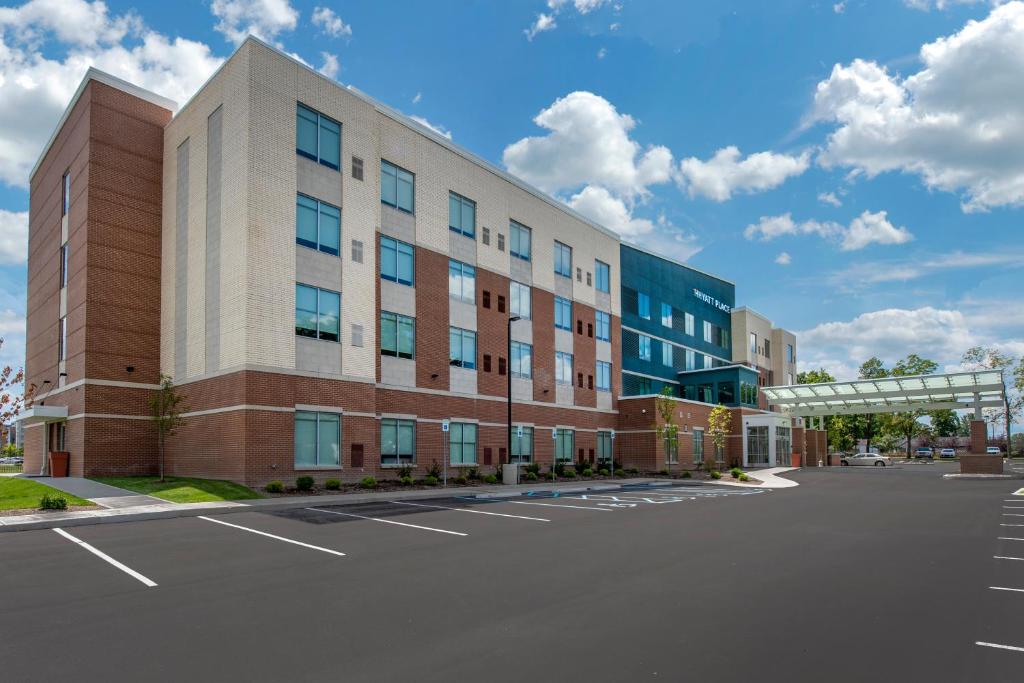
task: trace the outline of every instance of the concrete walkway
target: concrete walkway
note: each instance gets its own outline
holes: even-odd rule
[[[800,485],[795,481],[777,476],[780,474],[801,469],[794,467],[773,467],[771,468],[747,470],[747,474],[753,479],[759,480],[761,483],[744,483],[732,478],[728,472],[723,472],[721,479],[712,483],[742,487],[752,487],[778,489],[795,487]]]
[[[80,477],[30,477],[32,480],[72,495],[89,500],[104,508],[120,509],[167,503],[167,501],[151,496],[137,493]]]

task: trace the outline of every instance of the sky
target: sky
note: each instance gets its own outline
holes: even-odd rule
[[[915,352],[955,371],[964,350],[979,343],[1024,356],[1024,300],[1019,296],[1024,254],[1024,3],[966,0],[812,1],[538,0],[401,2],[301,0],[180,0],[175,2],[35,0],[0,7],[0,336],[6,337],[0,363],[23,364],[29,172],[90,64],[183,103],[250,32],[338,80],[401,110],[633,241],[735,282],[738,300],[798,334],[799,368],[825,367],[840,379],[854,378],[860,362],[874,355],[888,363]]]

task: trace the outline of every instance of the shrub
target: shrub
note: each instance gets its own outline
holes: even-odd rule
[[[635,467],[632,467],[627,470],[628,474],[635,475],[639,474],[639,469]]]
[[[750,477],[745,473],[741,473],[739,477],[738,476],[739,481],[746,482],[750,480]]]
[[[442,473],[440,464],[435,460],[430,466],[427,471],[427,475],[436,479],[440,479]]]
[[[40,500],[40,509],[45,510],[66,510],[68,505],[67,501],[63,496],[56,494],[44,493]]]
[[[297,478],[296,483],[296,489],[300,491],[308,491],[312,490],[314,485],[314,481],[313,477],[309,476],[302,476]]]
[[[265,487],[265,491],[269,493],[282,493],[284,490],[284,485],[282,481],[275,480],[267,483]]]
[[[462,486],[467,485],[468,481],[467,477],[463,476],[459,476],[454,479],[455,484],[458,485]]]
[[[593,471],[589,468],[585,468],[582,472],[582,476],[585,477],[590,477],[593,475]]]
[[[424,478],[424,484],[428,486],[437,486],[440,480],[435,476],[429,475]]]
[[[563,476],[570,479],[576,477],[576,473],[575,471],[570,469],[571,470],[565,470],[564,469],[562,477]]]
[[[410,486],[414,483],[412,476],[407,476],[400,478],[399,482],[403,486]]]
[[[624,477],[626,473],[624,469],[618,468],[620,469],[616,469],[614,475],[620,477]]]
[[[608,476],[610,471],[606,468],[603,468],[599,469],[598,474],[602,476]]]
[[[554,471],[557,475],[557,476],[561,477],[565,475],[565,464],[562,462],[557,462],[554,467]]]
[[[525,471],[528,473],[532,473],[536,475],[540,475],[540,467],[539,463],[534,462],[528,463],[525,467]]]
[[[373,489],[377,487],[378,483],[376,479],[372,476],[368,476],[363,478],[360,482],[360,487],[367,489]]]
[[[683,471],[681,475],[681,478],[685,479],[689,479],[692,477],[691,472],[687,470],[688,471]]]
[[[336,479],[329,479],[324,482],[324,489],[329,490],[335,491],[340,490],[341,486],[340,480]]]
[[[493,474],[487,474],[483,479],[484,482],[488,484],[494,484],[498,482],[497,477]]]
[[[713,479],[717,480],[721,478],[721,473],[716,470],[714,470],[710,472],[710,477]]]
[[[528,480],[534,481],[538,479],[538,476],[536,472],[531,471],[527,471],[525,477]]]
[[[659,471],[658,475],[663,476],[668,476],[669,474],[669,470],[664,468],[660,470]]]
[[[743,473],[741,469],[737,467],[733,467],[730,471],[731,477],[738,480]]]
[[[402,465],[397,469],[397,473],[399,480],[406,478],[411,478],[413,471],[413,467],[409,465]]]
[[[468,469],[468,478],[472,480],[477,480],[480,478],[479,469],[474,467]]]

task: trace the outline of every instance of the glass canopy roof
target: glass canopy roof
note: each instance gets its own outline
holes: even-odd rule
[[[884,378],[825,383],[788,385],[762,388],[769,405],[778,407],[782,412],[797,416],[837,415],[945,409],[971,409],[1003,405],[1003,390],[1002,372],[996,369],[955,373]]]

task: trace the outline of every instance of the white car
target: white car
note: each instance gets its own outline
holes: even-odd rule
[[[853,455],[843,456],[841,459],[841,466],[874,466],[883,467],[891,465],[891,460],[889,457],[880,455],[876,453],[859,453]]]
[[[999,447],[990,446],[986,448],[986,454],[993,455],[1001,455],[1001,451]]]

